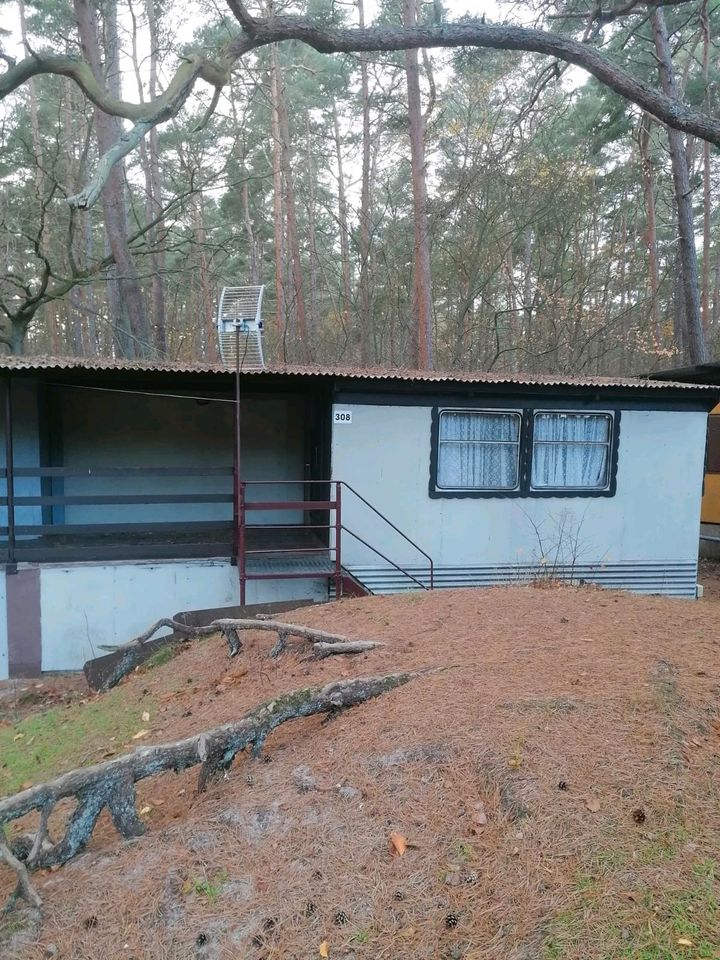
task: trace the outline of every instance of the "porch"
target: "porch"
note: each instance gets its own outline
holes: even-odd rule
[[[320,581],[335,595],[359,588],[342,568],[342,547],[350,542],[395,571],[408,588],[432,586],[432,560],[349,484],[330,478],[330,398],[325,388],[243,391],[240,409],[240,477],[237,473],[235,405],[233,394],[218,390],[215,383],[171,393],[148,389],[144,382],[109,388],[106,374],[100,384],[16,376],[5,378],[3,463],[0,467],[0,557],[11,575],[21,565],[116,564],[213,560],[235,566],[241,605],[249,582],[265,582],[262,600],[283,599],[283,581],[295,581],[294,596],[306,580],[314,597]],[[414,561],[428,567],[417,575],[395,563],[397,546],[408,548]],[[352,530],[342,520],[343,491],[354,500]],[[367,542],[364,527],[372,520],[373,542]]]

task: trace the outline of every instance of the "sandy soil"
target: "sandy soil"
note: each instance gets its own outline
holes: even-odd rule
[[[656,960],[720,956],[716,904],[720,855],[720,577],[705,569],[706,599],[697,603],[552,584],[351,600],[293,613],[292,620],[359,638],[381,639],[387,645],[360,657],[301,663],[307,648],[298,643],[277,662],[269,660],[270,634],[247,634],[244,654],[229,662],[220,637],[190,644],[168,665],[127,678],[124,697],[157,702],[146,743],[175,739],[227,721],[279,692],[338,678],[441,666],[453,668],[424,677],[326,723],[314,718],[287,725],[270,737],[260,761],[239,757],[226,778],[197,797],[194,772],[140,784],[139,805],[151,831],[139,840],[123,844],[103,820],[85,854],[60,870],[35,876],[47,908],[40,931],[16,935],[3,957],[42,958],[49,945],[63,958],[317,958],[325,942],[331,958],[485,958],[533,960],[640,957]],[[388,836],[395,830],[410,843],[404,856],[393,855]],[[0,896],[10,891],[8,877],[0,877]]]

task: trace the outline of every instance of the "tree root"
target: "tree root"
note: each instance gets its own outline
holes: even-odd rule
[[[8,907],[13,906],[18,899],[23,899],[32,907],[38,909],[42,908],[42,899],[30,882],[28,868],[12,851],[7,842],[4,830],[0,826],[0,858],[15,872],[17,879],[17,886],[8,903]]]
[[[341,655],[356,654],[368,651],[382,645],[380,641],[343,641],[339,640],[335,642],[320,641],[313,643],[313,654],[307,657],[302,658],[303,661],[323,659],[333,655]]]
[[[226,641],[230,658],[238,655],[243,649],[240,632],[248,630],[269,631],[277,634],[277,639],[270,652],[270,658],[277,658],[286,650],[289,637],[297,637],[313,642],[316,660],[334,653],[350,654],[372,649],[379,642],[369,641],[353,641],[346,637],[303,626],[262,618],[255,619],[218,619],[204,626],[191,626],[169,618],[163,618],[157,621],[145,632],[115,650],[121,655],[106,674],[92,684],[93,688],[101,692],[107,691],[116,685],[141,662],[143,645],[149,641],[157,631],[163,628],[171,628],[176,636],[168,638],[168,642],[179,639],[183,642],[221,632]],[[90,684],[90,676],[86,666],[86,677]]]
[[[92,766],[73,770],[47,783],[39,784],[0,801],[0,858],[17,874],[18,886],[12,900],[23,898],[35,908],[41,907],[41,899],[30,883],[28,870],[64,864],[82,851],[88,843],[101,812],[107,807],[117,832],[126,839],[141,836],[147,830],[136,811],[135,785],[138,781],[172,770],[177,772],[200,764],[198,791],[202,791],[213,777],[228,768],[238,753],[249,746],[256,757],[270,732],[287,721],[322,713],[331,714],[367,701],[406,683],[419,674],[409,672],[377,677],[368,677],[332,682],[322,687],[300,689],[265,702],[240,719],[179,741],[139,748],[129,754]],[[29,853],[23,863],[23,854],[6,841],[2,826],[35,810],[41,811],[40,824]],[[49,842],[47,825],[50,814],[58,801],[73,797],[77,802],[60,841]]]

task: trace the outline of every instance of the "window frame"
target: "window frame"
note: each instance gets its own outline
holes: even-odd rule
[[[569,402],[566,407],[561,399],[557,406],[545,403],[536,406],[521,403],[517,406],[470,403],[431,406],[431,421],[429,485],[428,490],[430,499],[566,499],[609,498],[615,496],[617,488],[617,475],[621,417],[621,409],[605,405],[595,408],[583,408]],[[507,413],[521,414],[521,426],[519,450],[519,484],[515,489],[459,488],[444,488],[437,484],[439,454],[440,416],[445,412]],[[608,482],[606,488],[535,488],[531,486],[534,422],[534,413],[603,414],[611,417],[611,431],[608,473]]]
[[[481,408],[446,407],[437,409],[437,450],[435,476],[436,489],[444,494],[459,493],[478,493],[499,495],[515,493],[520,490],[522,483],[522,454],[524,427],[524,410],[520,408]],[[512,445],[516,446],[516,467],[517,483],[512,487],[448,487],[439,485],[438,476],[440,465],[440,449],[443,443],[501,444]],[[490,441],[456,440],[442,439],[440,435],[442,415],[453,414],[507,415],[516,417],[518,422],[518,436],[516,441],[488,440]]]
[[[615,431],[615,415],[612,411],[604,410],[580,410],[535,408],[530,411],[531,425],[528,453],[528,488],[531,494],[546,492],[575,493],[581,495],[589,493],[605,493],[610,486],[613,475],[613,442]],[[585,486],[534,486],[532,474],[536,444],[563,444],[590,444],[607,447],[606,481],[604,485],[595,487]],[[552,441],[535,439],[535,422],[538,415],[593,416],[606,418],[610,423],[609,437],[607,441],[599,442],[579,440]]]

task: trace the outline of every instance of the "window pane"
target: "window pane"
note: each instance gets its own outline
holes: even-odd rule
[[[537,413],[534,418],[532,469],[531,487],[538,489],[603,489],[607,486],[609,475],[609,458],[612,427],[612,416],[605,414],[563,413],[559,412]]]
[[[518,448],[516,443],[472,443],[444,442],[440,441],[439,448],[437,478],[437,486],[445,488],[505,489],[514,489],[518,482]]]
[[[491,413],[481,412],[443,411],[440,416],[440,440],[479,441],[507,441],[516,442],[519,437],[520,419],[519,415],[512,413]]]
[[[534,446],[532,470],[532,485],[536,488],[603,488],[607,485],[608,455],[609,447],[605,445],[574,443],[541,443]]]
[[[534,424],[534,440],[539,441],[579,441],[608,442],[610,438],[610,430],[611,418],[605,414],[587,414],[540,413],[535,415]]]

